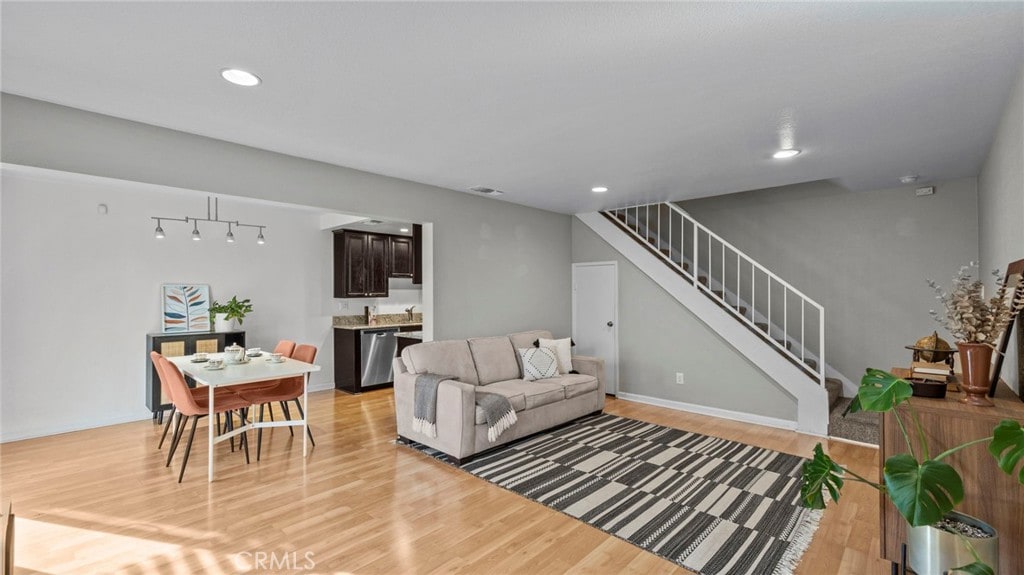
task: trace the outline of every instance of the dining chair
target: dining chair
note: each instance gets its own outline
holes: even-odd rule
[[[163,367],[157,358],[163,358],[162,354],[151,350],[150,355],[159,379],[162,392],[164,397],[171,398],[171,393],[166,382],[167,380],[163,373]],[[158,445],[158,450],[161,449],[176,414],[176,407],[173,401]],[[237,396],[235,392],[229,389],[215,389],[215,402],[218,402],[222,397]],[[208,392],[204,389],[188,388],[193,395],[204,395]],[[221,430],[220,413],[217,418],[218,434]],[[232,437],[231,444],[231,448],[234,452],[234,440]],[[232,424],[229,416],[228,426],[231,427]]]
[[[260,389],[274,387],[281,381],[278,379],[272,379],[234,386],[233,389],[235,393],[251,392]],[[295,341],[285,340],[280,340],[277,344],[273,353],[280,353],[284,357],[291,358],[294,352],[296,345]],[[269,412],[271,421],[274,421],[274,413],[271,405]]]
[[[287,419],[291,420],[288,401],[294,401],[300,413],[300,417],[305,418],[300,399],[305,391],[305,376],[295,376],[282,379],[273,387],[238,392],[242,397],[254,405],[259,405],[258,421],[263,422],[264,407],[277,401],[281,406]],[[295,349],[291,358],[306,363],[314,363],[317,353],[317,347],[300,343]],[[257,462],[261,457],[262,429],[257,430]],[[311,444],[316,445],[307,421],[306,428]],[[295,433],[289,428],[293,436]]]
[[[196,393],[188,387],[178,367],[162,356],[155,358],[163,370],[158,370],[158,375],[166,379],[166,384],[178,414],[179,421],[172,438],[167,461],[168,466],[178,446],[188,419],[192,420],[191,427],[177,482],[181,483],[190,453],[198,420],[210,414],[208,395],[204,393]],[[239,409],[241,420],[245,422],[245,410],[251,403],[229,390],[229,394],[215,395],[215,414],[228,413]],[[247,432],[243,431],[241,436],[240,445],[244,448],[246,463],[250,462],[247,440]]]

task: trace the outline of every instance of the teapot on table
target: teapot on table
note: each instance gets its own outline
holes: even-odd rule
[[[225,363],[232,364],[244,363],[246,360],[246,352],[245,348],[236,344],[232,344],[224,348],[223,357]]]

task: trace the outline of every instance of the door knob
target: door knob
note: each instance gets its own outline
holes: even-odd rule
[[[612,321],[608,321],[607,324],[608,327],[613,327],[613,325],[614,325]]]

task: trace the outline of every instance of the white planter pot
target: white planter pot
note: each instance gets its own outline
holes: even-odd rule
[[[963,542],[957,535],[930,526],[909,528],[907,546],[908,566],[920,575],[944,575],[948,570],[974,562],[974,558]],[[991,538],[977,539],[973,538],[969,540],[981,559],[998,573],[998,537],[994,528],[978,519],[955,511],[947,515],[992,534]]]
[[[237,330],[235,318],[230,320],[226,319],[226,314],[220,313],[214,315],[214,327],[216,332],[225,332]]]

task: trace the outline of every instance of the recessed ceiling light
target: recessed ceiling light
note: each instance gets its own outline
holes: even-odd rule
[[[792,149],[785,149],[779,150],[774,153],[772,157],[775,159],[786,159],[794,157],[800,154],[802,150]]]
[[[906,175],[899,178],[899,181],[904,184],[910,184],[916,182],[920,177],[916,175]]]
[[[592,187],[592,192],[599,193],[607,192],[609,188],[602,186]]]
[[[229,68],[221,70],[221,74],[224,79],[234,84],[247,87],[251,87],[259,85],[261,83],[261,79],[253,73],[238,69]]]
[[[407,233],[405,232],[409,232],[409,229],[407,228],[400,228],[400,232]]]

